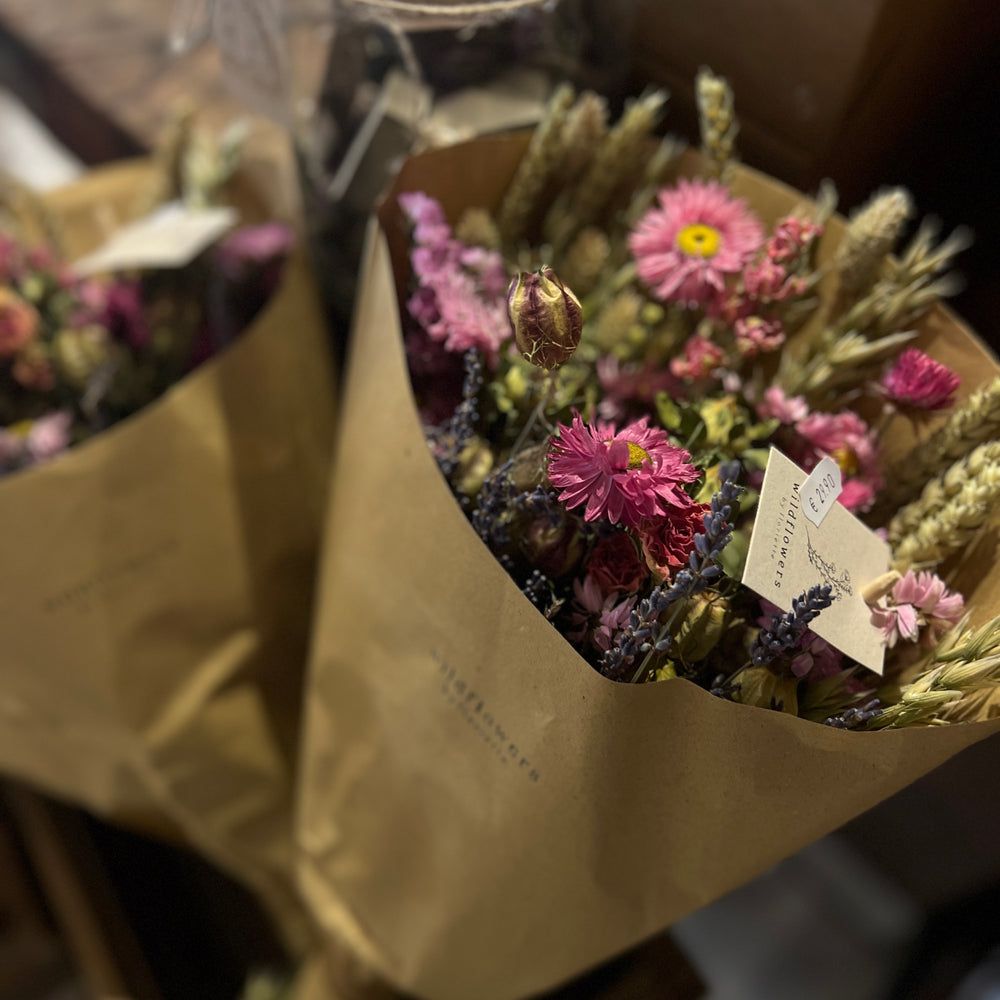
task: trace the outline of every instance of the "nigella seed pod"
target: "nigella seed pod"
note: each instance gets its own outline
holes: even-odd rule
[[[571,356],[579,344],[582,330],[582,308],[579,301],[570,289],[563,284],[551,268],[544,266],[536,272],[521,272],[510,284],[507,298],[509,314],[517,345],[523,356],[534,365],[546,370],[557,368]]]

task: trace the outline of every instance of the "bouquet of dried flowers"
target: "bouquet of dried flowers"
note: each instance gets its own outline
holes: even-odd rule
[[[560,88],[533,134],[499,135],[409,157],[380,207],[364,264],[346,372],[313,627],[298,782],[297,855],[299,882],[334,969],[344,943],[358,964],[410,995],[500,1000],[537,994],[655,933],[886,798],[964,748],[995,733],[999,575],[978,571],[995,541],[989,522],[997,361],[939,304],[962,233],[937,242],[925,226],[893,257],[912,207],[902,191],[883,192],[848,222],[836,214],[829,184],[811,200],[734,161],[736,122],[727,85],[702,75],[703,151],[655,135],[665,99],[655,92],[633,101],[613,124],[600,97]]]
[[[202,362],[228,345],[248,326],[278,286],[283,264],[294,244],[291,227],[276,220],[238,227],[183,266],[173,268],[131,268],[115,274],[80,274],[59,249],[57,227],[49,221],[50,242],[34,242],[14,224],[0,234],[0,474],[36,465],[141,409]],[[45,212],[42,202],[34,202],[35,212]]]
[[[896,253],[913,205],[903,189],[880,190],[850,221],[831,258],[820,265],[816,251],[837,202],[833,187],[767,225],[729,185],[737,125],[726,81],[704,70],[698,80],[704,157],[696,174],[679,174],[680,144],[666,139],[645,156],[665,96],[653,92],[634,102],[613,125],[597,95],[558,90],[495,214],[470,206],[452,228],[440,203],[415,190],[398,198],[410,228],[412,279],[404,316],[410,369],[429,445],[475,530],[532,602],[595,668],[612,680],[638,682],[686,677],[725,699],[791,712],[838,727],[871,728],[946,721],[957,701],[1000,680],[1000,618],[973,629],[961,594],[946,583],[948,563],[989,524],[996,487],[995,378],[956,406],[959,375],[912,344],[921,314],[951,288],[950,266],[966,237],[959,232],[939,242],[927,223]],[[888,662],[863,663],[816,630],[840,594],[831,566],[815,566],[810,585],[775,602],[743,583],[761,489],[772,448],[791,458],[803,478],[830,469],[820,496],[867,520],[889,543],[883,574],[860,582],[867,606],[859,626],[878,632]],[[898,422],[918,431],[911,455],[888,469],[883,444]],[[802,497],[792,498],[792,528]]]

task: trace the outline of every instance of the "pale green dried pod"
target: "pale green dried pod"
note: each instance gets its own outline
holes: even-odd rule
[[[704,159],[703,171],[708,178],[721,179],[726,176],[735,159],[735,143],[739,128],[735,113],[733,92],[727,80],[714,74],[708,67],[702,67],[697,74],[695,83],[696,99],[698,109],[702,152]]]
[[[873,523],[880,523],[888,518],[892,512],[919,494],[925,484],[954,462],[962,458],[983,442],[1000,438],[1000,374],[973,393],[951,412],[946,422],[924,441],[920,442],[887,472],[886,484],[872,513]]]
[[[967,456],[959,460],[927,483],[918,498],[900,509],[888,524],[889,542],[895,546],[910,532],[916,530],[921,521],[934,515],[957,497],[970,481],[989,482],[1000,478],[1000,441],[991,441],[977,447]]]
[[[589,326],[588,334],[603,353],[613,351],[616,346],[624,342],[633,328],[640,322],[644,301],[643,297],[632,288],[626,288],[616,294],[600,309]]]
[[[893,249],[906,222],[913,212],[913,204],[909,195],[903,188],[892,188],[876,194],[859,210],[853,214],[834,255],[833,265],[843,290],[849,294],[860,294],[867,290],[876,279],[889,254]]]
[[[591,226],[581,230],[568,248],[560,263],[559,270],[569,285],[581,295],[586,295],[595,287],[605,270],[611,251],[610,243],[607,234],[599,228]]]
[[[110,353],[109,336],[105,328],[95,325],[60,330],[55,336],[52,347],[52,361],[65,381],[76,388],[83,389],[97,369],[109,361]]]
[[[493,250],[499,250],[501,245],[499,228],[492,214],[486,209],[479,207],[472,207],[464,210],[455,227],[454,234],[457,239],[468,246],[482,247]]]
[[[550,181],[553,172],[561,161],[564,149],[564,134],[568,112],[574,102],[575,92],[570,84],[562,84],[554,91],[542,120],[535,129],[527,149],[519,164],[502,202],[497,220],[503,243],[510,245],[521,239],[527,225],[538,205],[538,200]]]

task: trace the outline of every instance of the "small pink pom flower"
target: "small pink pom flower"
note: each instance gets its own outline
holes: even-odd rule
[[[931,411],[952,407],[961,378],[950,369],[916,348],[908,348],[900,355],[895,364],[881,380],[880,387],[884,395],[899,408],[906,410]]]
[[[695,334],[685,342],[682,354],[670,360],[670,373],[680,379],[695,379],[708,377],[723,364],[724,354],[723,349],[703,335]]]
[[[623,366],[613,354],[599,356],[595,363],[595,369],[602,392],[602,397],[597,407],[598,414],[601,418],[612,421],[624,418],[632,402],[644,403],[646,409],[653,409],[658,392],[665,391],[677,396],[681,389],[681,384],[669,371],[660,367],[652,361],[627,363]]]
[[[894,647],[899,639],[917,642],[923,629],[923,642],[929,646],[936,643],[942,634],[957,624],[964,613],[964,600],[961,594],[949,591],[944,582],[935,574],[928,571],[915,572],[910,569],[893,587],[891,591],[872,608],[871,622],[882,631],[885,644],[890,648]]]
[[[788,397],[780,386],[770,386],[763,393],[763,398],[756,405],[756,412],[761,419],[768,419],[775,418],[788,425],[793,425],[807,417],[810,412],[804,396]]]
[[[737,319],[734,325],[734,331],[737,347],[742,357],[752,359],[763,353],[773,352],[783,345],[786,339],[783,324],[778,319],[768,319],[758,316],[749,316],[744,318]]]
[[[571,426],[560,425],[548,451],[548,479],[561,492],[559,498],[569,509],[586,504],[584,519],[590,521],[601,518],[635,528],[644,520],[658,518],[671,506],[689,506],[694,502],[682,487],[698,478],[698,472],[691,463],[689,452],[671,444],[665,430],[649,427],[647,416],[618,431],[613,424],[598,420],[585,425],[579,413],[575,413]]]
[[[675,188],[662,190],[659,195],[660,207],[649,209],[628,239],[639,276],[660,299],[692,307],[705,303],[724,290],[725,275],[738,273],[763,244],[763,228],[742,199],[733,198],[720,182],[681,179]]]

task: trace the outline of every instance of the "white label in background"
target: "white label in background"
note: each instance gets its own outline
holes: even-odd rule
[[[829,511],[833,506],[842,491],[841,471],[836,461],[826,455],[813,470],[803,484],[801,490],[802,508],[805,515],[815,526],[819,527]]]
[[[98,249],[75,262],[74,268],[80,275],[138,269],[176,268],[184,266],[231,228],[238,220],[238,213],[230,207],[191,210],[179,202],[169,202],[147,216],[121,227]]]
[[[757,509],[742,583],[786,612],[792,608],[792,600],[817,585],[830,585],[834,601],[811,623],[810,629],[846,655],[879,674],[883,673],[884,651],[881,632],[871,622],[871,612],[862,595],[865,586],[887,571],[891,554],[888,545],[839,503],[829,502],[818,525],[804,515],[807,501],[804,487],[810,477],[780,451],[771,450]]]

